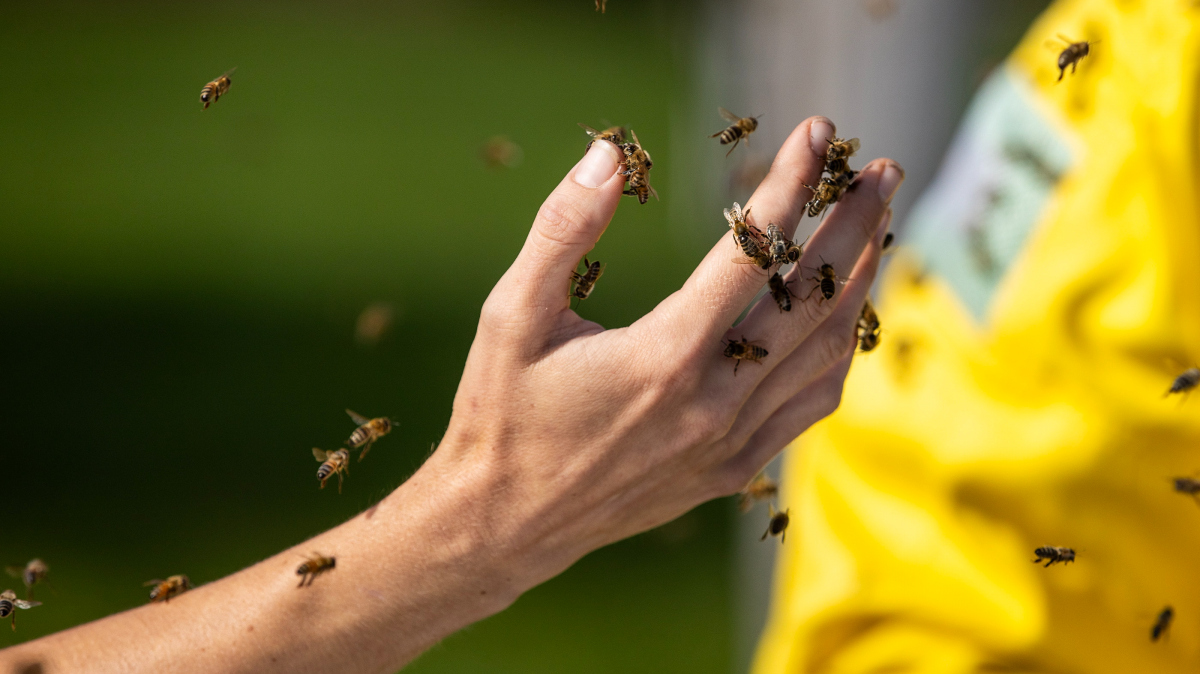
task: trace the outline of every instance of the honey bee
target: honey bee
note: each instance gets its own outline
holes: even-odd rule
[[[893,246],[894,242],[894,234],[891,232],[887,232],[881,244],[881,250],[884,255],[894,252]]]
[[[755,264],[768,270],[773,261],[767,249],[767,243],[762,232],[746,222],[751,208],[749,206],[743,211],[738,203],[734,202],[732,209],[724,209],[724,215],[731,228],[735,241],[745,257],[734,258],[733,262],[741,264]]]
[[[316,577],[336,567],[336,558],[332,557],[326,557],[315,551],[310,557],[297,568],[296,573],[301,576],[300,584],[296,587],[303,587],[306,583],[310,586]]]
[[[881,326],[873,305],[868,297],[864,300],[864,305],[856,324],[856,330],[858,334],[859,348],[861,352],[869,352],[878,346],[880,339]]]
[[[781,228],[773,223],[769,223],[767,227],[766,237],[767,241],[767,251],[771,258],[772,264],[786,264],[789,260],[788,254],[789,246],[792,242],[785,236]]]
[[[620,173],[628,177],[628,188],[622,193],[627,196],[636,196],[641,204],[645,204],[650,196],[654,196],[656,200],[660,197],[649,182],[648,174],[653,165],[650,155],[644,150],[636,133],[630,130],[632,142],[627,142],[620,145],[625,158],[626,169]]]
[[[818,276],[810,277],[806,280],[817,282],[808,296],[805,297],[805,302],[815,292],[819,289],[824,297],[820,301],[832,299],[836,291],[837,285],[843,285],[850,279],[842,279],[838,277],[832,265],[826,262],[822,259],[823,264],[817,270]]]
[[[1168,605],[1162,609],[1151,628],[1150,635],[1152,642],[1157,642],[1159,638],[1167,634],[1174,615],[1173,608]]]
[[[859,138],[844,139],[836,137],[826,139],[829,145],[826,156],[825,170],[832,176],[848,172],[848,159],[859,151],[861,144]]]
[[[189,578],[185,575],[173,575],[164,580],[157,579],[148,581],[142,585],[145,587],[153,586],[149,594],[151,602],[169,602],[170,599],[191,589],[192,586]]]
[[[776,511],[772,505],[768,503],[770,517],[767,529],[759,540],[764,541],[770,536],[780,536],[781,543],[785,542],[786,532],[789,522],[789,514],[790,508],[783,511]]]
[[[579,123],[579,126],[584,129],[591,138],[585,148],[585,154],[597,140],[603,140],[611,142],[619,147],[625,143],[628,130],[622,126],[609,127],[601,132],[585,124]]]
[[[724,347],[724,356],[730,358],[735,359],[735,365],[734,374],[736,377],[737,370],[743,360],[759,363],[768,355],[768,351],[755,343],[749,342],[744,337],[739,341],[735,340],[723,341]]]
[[[1187,477],[1177,477],[1172,479],[1174,491],[1181,494],[1190,495],[1200,503],[1200,480]]]
[[[582,274],[573,271],[571,280],[574,287],[570,294],[570,296],[583,300],[588,298],[593,290],[596,283],[603,271],[603,267],[599,261],[590,262],[586,256],[582,261],[586,271]]]
[[[229,90],[231,83],[230,75],[236,70],[236,66],[219,77],[205,85],[202,90],[200,97],[200,101],[203,105],[203,109],[207,109],[211,103],[216,101]]]
[[[358,460],[362,460],[370,449],[372,444],[392,430],[392,422],[386,417],[368,419],[346,408],[347,413],[358,427],[351,435],[346,443],[352,448],[362,447]]]
[[[7,589],[0,594],[0,619],[11,616],[12,618],[12,630],[16,631],[15,622],[16,608],[27,609],[41,605],[42,602],[17,599],[15,592],[11,589]]]
[[[26,588],[26,599],[33,599],[33,586],[40,582],[45,581],[49,570],[47,565],[40,559],[35,558],[29,561],[24,567],[16,566],[10,566],[6,567],[6,571],[10,576],[21,578]]]
[[[1037,557],[1032,563],[1040,563],[1045,560],[1044,569],[1055,563],[1066,563],[1075,561],[1075,550],[1070,548],[1053,546],[1045,546],[1037,548],[1034,552]]]
[[[778,494],[778,483],[763,473],[759,473],[738,496],[738,506],[742,513],[750,512],[756,502],[772,498]]]
[[[1091,42],[1085,40],[1076,42],[1061,34],[1057,34],[1058,39],[1067,45],[1064,49],[1061,43],[1047,40],[1046,45],[1051,48],[1056,49],[1062,48],[1057,60],[1057,66],[1060,72],[1057,82],[1061,82],[1065,74],[1066,68],[1070,67],[1073,75],[1076,71],[1078,62],[1089,55],[1091,45],[1099,42],[1098,40]]]
[[[768,280],[769,292],[777,304],[781,312],[790,311],[792,307],[791,298],[796,296],[788,286],[792,281],[790,280],[785,282],[779,272],[775,272]]]
[[[803,185],[812,192],[812,196],[806,205],[807,215],[811,218],[815,218],[821,215],[827,207],[838,201],[844,188],[839,187],[839,182],[831,177],[823,177],[816,186]]]
[[[1174,379],[1170,387],[1164,396],[1180,393],[1186,393],[1200,385],[1200,368],[1194,367],[1183,372]]]
[[[318,448],[312,448],[313,456],[317,461],[322,462],[316,474],[320,482],[320,489],[324,488],[327,480],[336,472],[339,480],[338,494],[342,493],[344,475],[348,475],[349,451],[343,447],[337,450],[325,451]]]
[[[730,126],[719,132],[711,135],[710,138],[719,137],[722,145],[734,143],[727,154],[728,157],[742,139],[749,141],[749,135],[757,129],[758,124],[757,117],[740,117],[719,106],[719,114],[728,121],[733,122]]]

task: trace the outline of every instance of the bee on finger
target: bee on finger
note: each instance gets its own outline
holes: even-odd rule
[[[1194,367],[1185,371],[1176,377],[1167,391],[1164,395],[1164,397],[1174,394],[1187,393],[1196,388],[1200,383],[1200,368]]]
[[[869,297],[864,300],[864,305],[856,324],[856,330],[860,351],[865,353],[874,350],[880,343],[881,328],[879,319]]]
[[[791,298],[799,296],[794,294],[788,286],[794,281],[792,280],[784,281],[780,273],[776,271],[768,280],[769,292],[777,304],[781,313],[787,311],[789,313],[792,307]]]
[[[200,97],[200,101],[203,105],[203,109],[207,109],[211,103],[215,102],[228,91],[231,85],[231,80],[230,75],[236,70],[236,66],[219,77],[208,83],[203,87]]]
[[[16,566],[10,566],[6,567],[6,572],[11,576],[21,579],[26,589],[26,599],[33,600],[33,587],[39,583],[45,581],[49,570],[48,567],[41,559],[36,558],[29,561],[24,567]]]
[[[1032,563],[1039,563],[1046,561],[1043,568],[1047,568],[1053,564],[1058,563],[1067,563],[1074,562],[1076,554],[1074,549],[1065,547],[1051,546],[1043,546],[1038,548],[1034,551],[1037,558]]]
[[[346,443],[352,448],[362,448],[358,460],[362,460],[368,452],[373,443],[391,431],[393,425],[388,417],[369,419],[358,414],[346,408],[347,413],[358,427],[350,436]]]
[[[588,298],[593,290],[598,279],[603,272],[603,267],[599,261],[590,262],[586,256],[582,261],[586,271],[582,274],[573,271],[571,281],[573,288],[570,293],[569,296],[583,300]]]
[[[323,556],[319,553],[315,552],[308,558],[297,568],[296,573],[301,576],[300,584],[296,587],[304,587],[306,583],[309,585],[320,575],[335,568],[336,566],[336,558]]]
[[[1085,40],[1076,42],[1059,33],[1057,36],[1061,43],[1053,41],[1046,41],[1047,47],[1061,50],[1057,59],[1057,63],[1060,73],[1056,82],[1062,82],[1067,67],[1071,67],[1071,73],[1075,74],[1078,63],[1090,54],[1090,46],[1099,42],[1099,40],[1090,42]]]
[[[806,212],[809,218],[815,218],[821,215],[827,207],[838,202],[844,188],[839,187],[839,182],[832,177],[823,177],[816,186],[802,184],[813,193],[806,205]]]
[[[750,210],[749,206],[743,211],[738,203],[734,202],[732,209],[724,209],[724,215],[729,224],[735,241],[745,257],[734,258],[733,262],[741,264],[754,264],[768,270],[773,263],[768,248],[768,243],[764,234],[752,225],[748,224],[747,220]]]
[[[585,148],[585,154],[597,140],[603,140],[611,142],[619,147],[626,142],[628,131],[625,127],[621,126],[610,127],[602,131],[599,131],[585,124],[579,123],[579,125],[591,138]]]
[[[164,580],[157,579],[148,581],[142,585],[145,587],[152,587],[149,594],[151,602],[169,602],[170,599],[191,589],[192,585],[189,578],[185,575],[173,575]]]
[[[738,496],[738,506],[741,512],[745,513],[750,511],[756,502],[770,499],[776,496],[778,492],[778,483],[764,474],[760,472]]]
[[[723,118],[733,123],[729,127],[710,136],[710,138],[719,137],[722,145],[733,143],[733,147],[727,153],[728,157],[742,139],[749,141],[749,135],[757,129],[758,124],[757,117],[740,117],[719,106],[719,113]]]
[[[777,264],[781,265],[786,264],[790,261],[789,256],[789,249],[794,243],[788,239],[781,228],[773,223],[769,223],[766,231],[768,254],[770,255],[772,264]]]
[[[762,360],[768,355],[768,351],[756,343],[748,342],[743,335],[741,341],[733,340],[723,341],[724,347],[724,357],[735,359],[735,364],[734,375],[736,376],[740,363],[744,360],[761,364]]]
[[[770,517],[767,529],[759,540],[764,541],[770,536],[780,536],[782,544],[785,542],[786,534],[786,530],[789,524],[789,516],[790,508],[783,511],[776,511],[772,505],[768,503]]]
[[[1174,614],[1173,608],[1168,605],[1162,609],[1151,628],[1150,637],[1152,642],[1156,642],[1168,633]]]
[[[645,204],[651,196],[659,200],[658,194],[650,184],[648,175],[653,163],[649,154],[642,146],[635,131],[629,130],[632,141],[624,143],[620,147],[625,157],[626,169],[620,173],[628,178],[628,187],[622,194],[637,197],[640,204]]]
[[[326,482],[332,475],[337,474],[339,482],[338,488],[339,494],[342,493],[344,475],[348,475],[349,451],[344,448],[327,451],[317,448],[313,448],[312,452],[315,459],[321,463],[316,475],[320,482],[320,489],[324,489]]]
[[[827,150],[825,162],[825,171],[832,176],[848,172],[848,159],[859,151],[861,144],[859,138],[844,139],[837,137],[827,139],[829,146]]]
[[[14,591],[10,589],[7,589],[0,594],[0,619],[11,616],[12,620],[12,630],[16,632],[15,621],[16,609],[29,609],[41,605],[41,602],[35,601],[30,601],[18,599]]]
[[[822,297],[818,299],[819,302],[832,299],[836,291],[837,285],[843,285],[851,279],[839,278],[836,273],[832,265],[826,262],[822,259],[823,264],[817,269],[817,276],[810,277],[806,280],[816,282],[809,295],[804,298],[806,302],[817,290],[821,291]]]

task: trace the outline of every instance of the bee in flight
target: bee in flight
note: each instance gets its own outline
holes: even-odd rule
[[[879,345],[881,328],[879,318],[868,296],[864,301],[864,305],[856,324],[860,352],[870,352]]]
[[[1186,393],[1200,385],[1200,368],[1194,367],[1183,372],[1174,379],[1170,387],[1164,396],[1180,393]]]
[[[1099,42],[1098,40],[1091,42],[1085,40],[1076,42],[1061,34],[1056,35],[1062,43],[1051,41],[1046,42],[1047,47],[1054,49],[1061,49],[1057,61],[1057,66],[1060,72],[1057,82],[1061,82],[1069,65],[1074,75],[1078,64],[1081,60],[1089,55],[1091,45]]]
[[[324,488],[327,480],[334,474],[338,475],[339,484],[338,491],[342,493],[344,475],[348,475],[349,451],[344,448],[329,451],[313,448],[313,456],[317,461],[322,462],[316,474],[320,482],[320,489]]]
[[[570,296],[583,300],[588,298],[593,290],[598,279],[603,272],[603,267],[599,261],[590,262],[586,256],[582,261],[586,271],[583,274],[573,271],[571,281],[574,286],[570,293]]]
[[[6,567],[6,572],[11,576],[21,579],[26,589],[26,599],[33,599],[33,586],[41,582],[45,581],[49,570],[48,566],[40,559],[35,558],[29,561],[24,567],[16,566],[10,566]]]
[[[738,496],[738,506],[742,513],[750,512],[756,502],[770,499],[778,494],[778,483],[764,474],[760,472]]]
[[[12,618],[12,630],[16,631],[15,622],[16,608],[27,609],[41,605],[41,602],[35,601],[29,601],[18,599],[14,591],[7,588],[4,592],[0,593],[0,619],[11,616]]]
[[[585,148],[585,154],[597,140],[603,140],[611,142],[619,147],[626,142],[626,138],[628,134],[628,130],[622,126],[616,126],[600,131],[579,122],[579,126],[591,137]]]
[[[736,377],[737,370],[743,360],[759,363],[768,355],[768,351],[764,348],[754,343],[746,341],[744,335],[740,341],[735,340],[723,341],[724,347],[724,356],[736,360],[735,365],[734,374]]]
[[[236,67],[231,69],[219,77],[205,85],[202,90],[200,97],[200,101],[203,105],[203,109],[207,109],[211,103],[216,101],[228,91],[231,85],[231,80],[230,76],[236,69]]]
[[[1169,631],[1169,628],[1173,618],[1174,614],[1173,608],[1168,605],[1162,609],[1151,628],[1150,635],[1152,642],[1156,642]]]
[[[1074,562],[1076,554],[1074,549],[1065,547],[1051,546],[1043,546],[1038,548],[1034,551],[1037,558],[1032,563],[1040,563],[1045,560],[1044,569],[1055,563],[1064,563]]]
[[[651,195],[657,200],[659,196],[649,182],[648,174],[653,165],[652,159],[642,146],[635,131],[629,130],[632,142],[621,143],[620,147],[625,157],[626,168],[620,174],[628,177],[628,188],[623,192],[624,196],[636,196],[641,204],[645,204]]]
[[[144,588],[153,586],[149,594],[151,602],[168,602],[170,599],[191,589],[192,586],[189,578],[185,575],[173,575],[164,580],[157,579],[149,581],[143,584]]]
[[[884,255],[894,252],[893,243],[894,245],[894,234],[891,232],[887,232],[881,244],[881,250]]]
[[[769,292],[777,304],[781,313],[786,311],[790,312],[792,307],[791,298],[796,296],[787,285],[794,281],[790,280],[785,282],[779,272],[775,272],[768,280]]]
[[[495,170],[514,168],[520,164],[523,158],[523,149],[519,145],[503,135],[496,135],[488,139],[480,149],[480,157],[487,168]]]
[[[728,157],[742,139],[749,141],[749,135],[757,129],[758,124],[757,117],[740,117],[719,106],[719,114],[732,124],[723,130],[709,137],[720,137],[720,144],[725,145],[733,142],[733,146],[727,153]]]
[[[829,146],[826,154],[825,171],[834,176],[845,173],[857,174],[848,170],[848,159],[859,151],[861,144],[859,138],[844,139],[837,137],[827,139]]]
[[[388,433],[392,430],[392,423],[388,417],[369,419],[358,414],[352,410],[346,409],[347,413],[358,427],[351,435],[346,443],[352,448],[362,447],[358,460],[362,460],[370,449],[373,443]]]
[[[1192,496],[1200,504],[1200,480],[1188,477],[1176,477],[1172,479],[1173,483],[1173,489],[1178,493]]]
[[[301,576],[300,584],[296,587],[303,587],[306,583],[310,586],[316,577],[336,567],[336,558],[332,557],[326,557],[315,551],[310,557],[297,568],[296,573]]]
[[[734,258],[733,262],[741,264],[755,264],[768,270],[772,263],[771,257],[767,248],[767,242],[762,232],[752,225],[747,223],[750,207],[743,210],[738,203],[734,202],[732,209],[724,209],[724,216],[728,222],[735,241],[745,257]]]
[[[783,511],[776,511],[772,505],[768,503],[770,517],[767,529],[762,536],[760,540],[765,541],[770,536],[780,536],[781,543],[785,542],[786,534],[786,530],[789,524],[789,514],[790,508]]]
[[[819,301],[832,299],[836,291],[836,286],[845,284],[849,279],[843,279],[838,277],[832,265],[826,262],[822,259],[823,264],[816,270],[819,276],[809,277],[807,280],[817,283],[805,298],[806,301],[815,292],[819,289],[822,293],[823,299]]]

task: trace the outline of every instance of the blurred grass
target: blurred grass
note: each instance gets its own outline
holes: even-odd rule
[[[681,98],[689,64],[680,60],[681,2],[612,3],[604,16],[577,2],[391,4],[379,3],[49,3],[0,9],[0,59],[7,82],[0,106],[0,365],[5,385],[0,452],[7,506],[0,558],[7,565],[41,555],[50,565],[54,591],[40,590],[45,606],[22,614],[18,633],[0,632],[3,647],[143,603],[145,579],[184,572],[200,583],[220,577],[342,521],[380,498],[418,467],[444,429],[482,300],[518,250],[539,204],[582,153],[586,139],[575,122],[632,124],[657,160],[652,178],[663,193],[672,171],[668,111]],[[411,671],[725,671],[730,661],[728,509],[714,503],[663,529],[599,551],[501,614],[445,641],[411,667]],[[604,280],[580,313],[611,327],[630,323],[679,285],[707,242],[684,254],[669,241],[666,203],[625,201],[594,255],[608,264]],[[344,407],[400,422],[347,479],[345,494],[318,490],[310,447],[335,448],[353,429]],[[352,330],[359,310],[377,299],[397,306],[397,324],[375,349],[355,345]],[[524,162],[512,171],[490,172],[478,158],[481,144],[500,133],[523,146]],[[205,112],[196,99],[203,84],[236,65],[231,92]]]

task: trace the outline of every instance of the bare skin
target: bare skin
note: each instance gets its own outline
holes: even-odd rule
[[[446,635],[510,606],[522,593],[558,574],[592,550],[669,521],[706,500],[739,492],[789,441],[837,407],[855,346],[854,326],[877,265],[891,200],[903,174],[890,160],[874,161],[814,234],[800,263],[784,279],[799,279],[823,258],[850,280],[830,302],[801,302],[782,314],[767,294],[735,330],[729,326],[768,280],[761,268],[731,262],[740,253],[732,236],[723,235],[682,288],[628,328],[606,330],[569,310],[567,286],[571,271],[598,240],[622,199],[617,147],[599,140],[542,205],[520,255],[486,300],[444,441],[420,470],[375,507],[339,526],[233,575],[175,597],[169,603],[143,606],[0,652],[0,672],[394,672]],[[780,223],[791,237],[810,194],[802,183],[817,184],[832,124],[814,117],[798,126],[781,149],[768,176],[750,201],[755,223]],[[733,376],[733,362],[723,356],[721,341],[745,335],[769,348],[770,356]],[[299,589],[295,570],[313,550],[337,557],[337,568]]]

